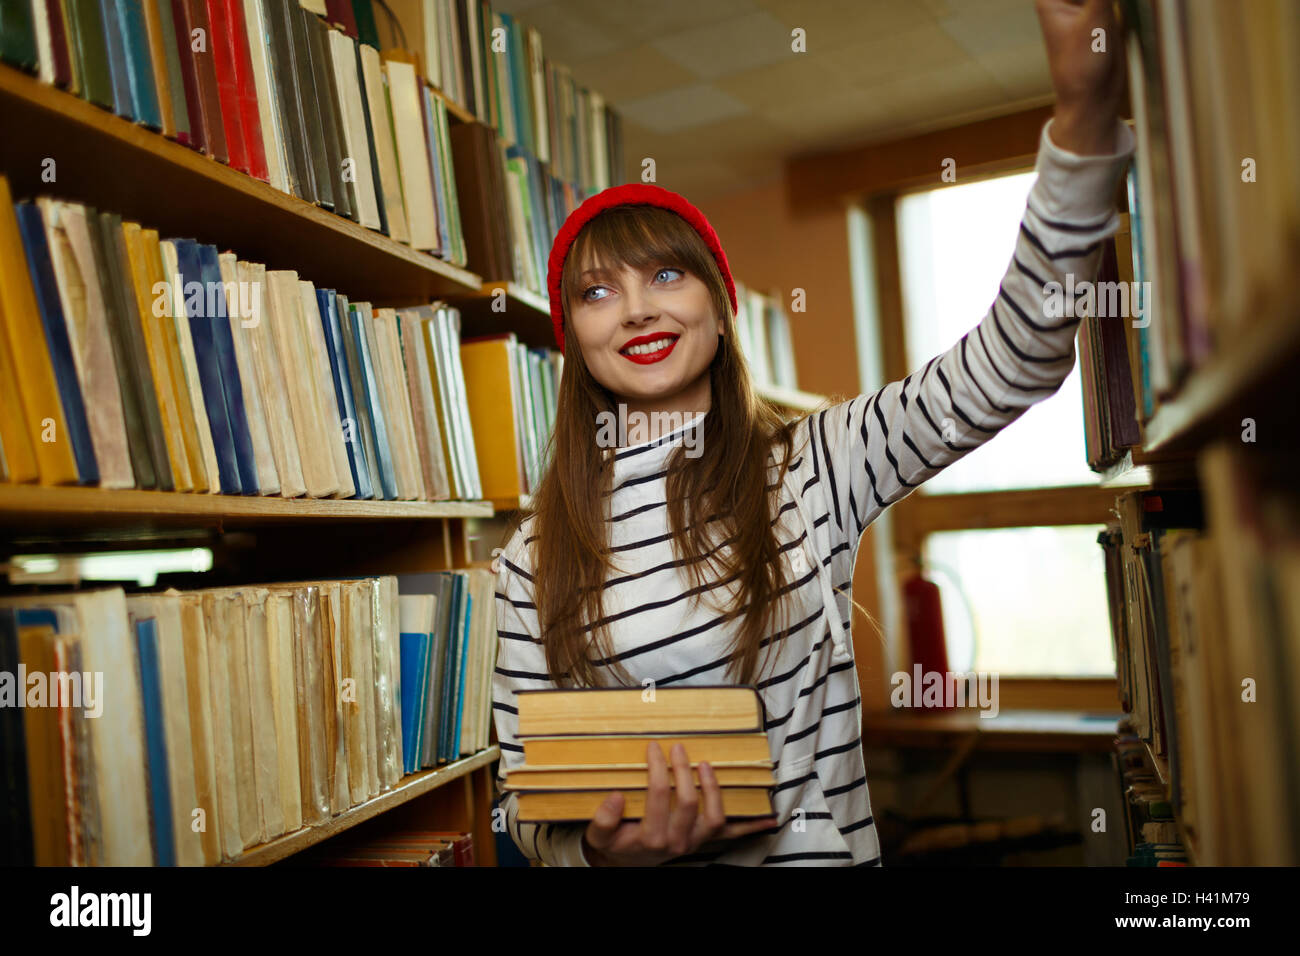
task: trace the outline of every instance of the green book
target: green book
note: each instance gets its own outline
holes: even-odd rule
[[[33,12],[30,0],[0,0],[0,59],[28,71],[33,71],[37,68],[38,57]]]

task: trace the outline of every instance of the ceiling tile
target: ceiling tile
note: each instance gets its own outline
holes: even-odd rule
[[[759,68],[748,70],[715,80],[714,85],[757,110],[779,109],[806,105],[815,102],[843,85],[842,79],[813,57],[801,55],[789,60]]]
[[[717,23],[678,32],[652,41],[653,45],[666,56],[702,77],[708,79],[774,63],[800,55],[792,52],[790,30],[779,20],[765,12],[757,12]]]
[[[933,25],[934,15],[919,3],[894,0],[757,0],[758,5],[778,19],[789,28],[800,27],[806,31],[808,53],[823,52],[859,44],[868,39]]]
[[[571,69],[579,83],[601,93],[608,102],[619,108],[624,100],[639,98],[696,82],[698,78],[690,71],[667,58],[650,44],[646,43],[635,47],[585,61]]]
[[[936,25],[865,40],[860,44],[820,54],[808,53],[847,84],[867,88],[880,83],[894,81],[970,59],[966,51]]]
[[[625,100],[619,104],[619,111],[626,117],[655,132],[666,133],[698,126],[745,114],[750,110],[743,102],[709,84],[700,83],[680,87],[643,97]]]

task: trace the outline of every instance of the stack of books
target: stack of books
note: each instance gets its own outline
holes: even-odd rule
[[[727,818],[763,817],[773,814],[771,789],[775,783],[761,700],[755,688],[739,686],[706,686],[682,688],[611,688],[524,691],[518,692],[518,737],[524,749],[524,764],[508,771],[504,789],[518,793],[518,819],[522,822],[589,821],[611,791],[624,793],[624,820],[644,817],[649,779],[647,749],[652,743],[660,746],[669,769],[670,809],[676,802],[671,756],[674,745],[682,743],[691,765],[694,782],[699,785],[698,763],[705,760],[713,768],[720,787]]]
[[[15,203],[0,175],[0,480],[255,496],[408,500],[481,499],[482,493],[461,359],[459,311],[442,303],[400,309],[378,308],[302,279],[292,270],[272,270],[189,238],[169,239],[117,215],[46,197]]]
[[[204,865],[234,859],[246,850],[305,827],[321,825],[397,786],[404,774],[486,749],[490,732],[490,678],[495,661],[496,631],[491,573],[479,570],[438,575],[406,575],[225,587],[127,596],[121,588],[0,599],[0,852],[0,863],[19,865]],[[419,681],[409,675],[407,645],[425,646]],[[427,733],[412,738],[416,716]]]

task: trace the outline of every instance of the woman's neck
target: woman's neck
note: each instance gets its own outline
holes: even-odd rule
[[[671,397],[649,400],[619,399],[616,408],[618,416],[626,420],[626,430],[620,429],[621,433],[626,435],[626,445],[634,445],[653,440],[677,430],[707,412],[711,406],[711,383],[709,375],[705,374],[695,383]]]

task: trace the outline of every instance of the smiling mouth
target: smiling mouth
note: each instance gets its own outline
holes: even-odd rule
[[[619,350],[621,355],[633,362],[640,364],[649,364],[663,360],[671,353],[679,336],[669,333],[658,333],[651,335],[639,337],[632,340]]]

